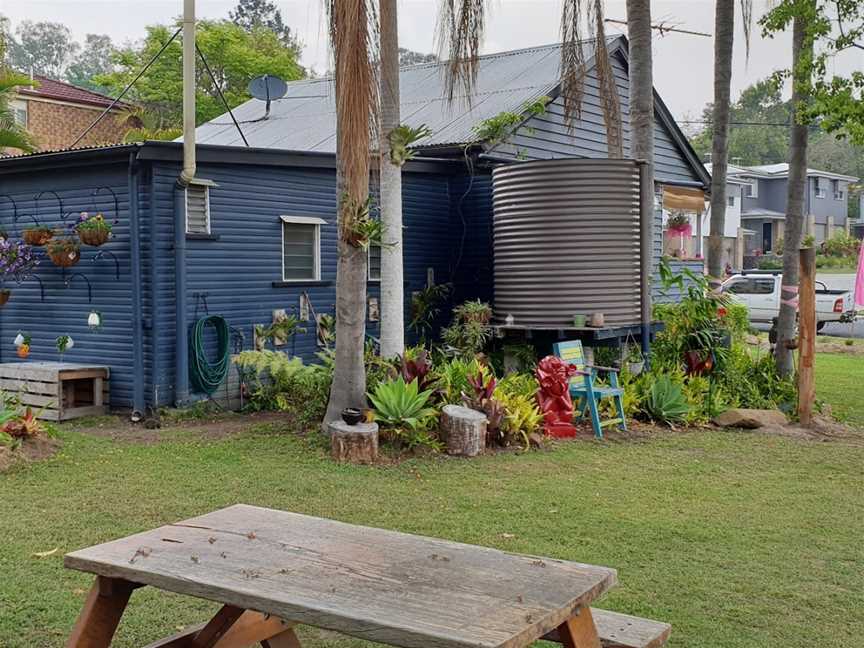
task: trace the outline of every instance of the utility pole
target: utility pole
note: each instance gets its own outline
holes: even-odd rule
[[[184,0],[184,9],[182,25],[183,79],[183,167],[180,178],[182,184],[187,185],[194,179],[196,171],[195,131],[196,125],[196,80],[195,76],[196,64],[196,53],[195,0]]]

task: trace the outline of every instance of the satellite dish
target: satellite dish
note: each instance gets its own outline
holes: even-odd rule
[[[288,87],[286,82],[278,77],[265,74],[250,81],[248,88],[250,94],[255,98],[268,103],[273,100],[280,99],[286,95]]]

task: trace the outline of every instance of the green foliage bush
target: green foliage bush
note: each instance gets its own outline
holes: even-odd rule
[[[478,300],[471,300],[463,303],[453,309],[453,318],[450,325],[441,331],[441,337],[443,342],[454,349],[459,354],[466,357],[471,357],[484,350],[492,337],[492,330],[489,324],[492,314],[491,307],[487,304]]]
[[[690,407],[684,394],[681,385],[673,383],[669,375],[661,374],[654,380],[642,405],[642,410],[651,420],[665,424],[679,423],[685,421],[687,416],[690,412]]]
[[[261,351],[244,351],[234,357],[234,361],[248,387],[249,409],[254,411],[277,410],[292,413],[297,424],[304,428],[315,424],[323,418],[329,393],[332,374],[332,363],[324,353],[321,357],[322,365],[304,365],[301,359],[276,351],[265,350]]]

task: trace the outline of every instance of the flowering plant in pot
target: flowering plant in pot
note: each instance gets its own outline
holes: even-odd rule
[[[77,239],[69,237],[52,239],[46,247],[47,252],[53,263],[60,267],[70,267],[78,263],[80,259],[80,245]]]
[[[669,217],[667,221],[667,230],[676,234],[688,236],[692,230],[691,224],[688,216],[682,213],[676,214]]]
[[[33,227],[29,228],[23,230],[22,235],[23,240],[27,245],[36,246],[41,246],[45,244],[51,239],[53,238],[54,232],[50,227],[42,226],[37,224]]]
[[[81,242],[87,245],[98,247],[105,243],[111,238],[112,232],[112,223],[105,219],[102,213],[90,214],[82,211],[74,227]]]
[[[7,302],[11,294],[10,289],[6,287],[8,281],[14,281],[20,283],[29,277],[39,262],[34,253],[32,247],[20,241],[15,241],[3,238],[0,242],[0,307]]]

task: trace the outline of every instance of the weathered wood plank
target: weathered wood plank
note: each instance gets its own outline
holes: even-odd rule
[[[60,414],[60,420],[63,421],[86,416],[98,416],[106,413],[106,405],[94,406],[86,406],[71,408],[64,408]]]
[[[50,382],[12,378],[0,378],[0,390],[11,392],[21,393],[25,392],[27,393],[51,395],[58,398],[58,384],[55,380]]]
[[[284,632],[269,639],[262,641],[261,644],[262,648],[301,648],[301,645],[293,629],[289,629]]]
[[[590,608],[603,648],[660,648],[665,645],[671,634],[671,624],[596,608]],[[557,629],[543,636],[544,640],[563,643]]]
[[[66,643],[66,648],[108,648],[133,590],[133,586],[129,583],[118,581],[102,576],[98,576],[89,593],[84,606]]]
[[[280,635],[289,630],[294,624],[271,616],[267,616],[257,612],[246,610],[215,645],[214,648],[244,648]],[[202,623],[190,627],[178,633],[149,644],[144,648],[189,648],[193,639],[206,627],[208,623]]]
[[[0,363],[0,377],[5,378],[36,380],[48,382],[57,382],[61,377],[65,378],[86,377],[92,377],[97,374],[105,378],[109,377],[110,371],[107,366],[88,365],[71,363],[49,362],[23,362],[21,363]]]
[[[371,640],[409,648],[507,648],[526,645],[565,622],[575,612],[614,585],[617,575],[612,569],[552,559],[512,554],[490,549],[243,505],[238,505],[185,521],[66,555],[65,564],[70,568],[147,583],[162,589],[216,601]]]

